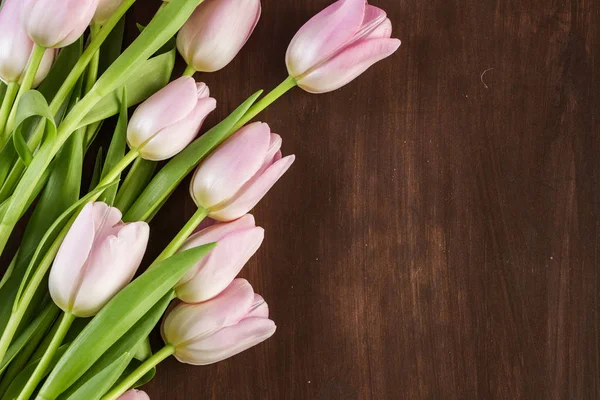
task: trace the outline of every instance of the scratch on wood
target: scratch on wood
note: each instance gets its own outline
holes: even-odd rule
[[[485,82],[483,78],[486,73],[492,70],[494,70],[494,68],[489,68],[485,70],[484,70],[480,76],[480,79],[485,88],[487,89],[489,88],[487,84]]]

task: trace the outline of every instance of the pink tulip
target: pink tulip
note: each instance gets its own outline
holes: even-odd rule
[[[65,47],[74,42],[84,33],[91,21],[96,11],[98,0],[23,0],[24,6],[21,15],[21,21],[25,30],[31,39],[39,45],[48,48],[60,48]]]
[[[25,71],[33,49],[34,44],[22,27],[19,21],[21,13],[22,5],[21,0],[6,0],[3,6],[0,10],[0,77],[5,83],[20,82]],[[34,80],[34,86],[37,86],[47,75],[51,68],[57,51],[50,49],[45,52]]]
[[[226,289],[260,246],[264,238],[264,228],[256,227],[253,215],[248,214],[233,222],[215,224],[191,236],[182,247],[181,251],[217,241],[219,245],[206,256],[182,278],[176,287],[177,297],[186,303],[198,303],[211,299]]]
[[[79,317],[87,317],[95,315],[104,305],[132,279],[144,255],[149,237],[149,226],[144,222],[125,224],[121,222],[121,211],[102,203],[88,203],[76,219],[61,245],[50,273],[49,282],[50,293],[55,303],[63,310]]]
[[[119,397],[117,400],[150,400],[150,398],[145,392],[133,389],[128,391]]]
[[[195,11],[180,31],[177,38],[177,48],[189,66],[193,67],[195,71],[213,72],[221,69],[231,62],[247,41],[252,33],[259,20],[261,12],[261,5],[260,0],[205,0]]]
[[[97,24],[102,24],[106,22],[113,14],[118,8],[122,4],[123,0],[99,0],[97,8],[93,18],[93,22]]]
[[[138,107],[130,120],[127,132],[127,139],[130,147],[139,150],[141,157],[148,160],[158,161],[167,159],[175,155],[185,148],[196,136],[206,116],[216,108],[216,100],[210,97],[208,87],[203,83],[196,83],[192,77],[181,77],[156,93]]]
[[[357,77],[372,65],[394,53],[400,45],[400,39],[390,39],[392,31],[391,23],[384,10],[367,4],[365,0],[338,0],[315,16],[302,27],[293,38],[287,50],[286,61],[289,74],[294,77],[301,88],[312,93],[322,93],[331,91],[341,87]]]
[[[245,279],[235,279],[225,291],[215,298],[206,302],[197,304],[190,304],[182,303],[173,308],[167,315],[162,326],[162,335],[165,342],[175,347],[175,357],[181,362],[196,365],[205,365],[215,363],[235,355],[267,339],[273,335],[276,329],[274,322],[268,318],[269,314],[268,306],[262,297],[254,293],[252,286]]]
[[[252,209],[291,165],[295,159],[293,155],[282,158],[280,149],[282,141],[280,136],[271,132],[268,124],[256,122],[240,129],[211,154],[197,169],[192,180],[190,190],[193,198],[197,205],[206,209],[211,218],[221,221],[229,221],[239,218]]]

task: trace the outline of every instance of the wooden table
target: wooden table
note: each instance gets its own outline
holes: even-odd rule
[[[599,94],[600,7],[595,1],[379,0],[373,3],[387,10],[403,46],[393,57],[375,66],[356,81],[333,93],[316,96],[295,89],[259,117],[284,137],[283,154],[296,153],[298,162],[253,212],[267,233],[265,243],[242,273],[267,300],[279,331],[270,341],[229,360],[209,367],[190,367],[169,359],[147,389],[153,400],[223,399],[326,400],[357,399],[600,399],[599,311],[600,163]],[[288,42],[302,24],[331,0],[263,0],[263,15],[257,30],[237,59],[219,73],[196,75],[208,84],[219,105],[206,126],[216,123],[255,90],[272,88],[286,76],[284,57]],[[155,220],[151,252],[158,253],[195,209],[184,184]],[[138,1],[128,32],[133,37],[135,22],[147,23],[160,1]]]

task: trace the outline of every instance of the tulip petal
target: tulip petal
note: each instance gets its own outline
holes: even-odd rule
[[[224,221],[232,220],[238,218],[252,209],[264,196],[277,181],[289,168],[295,160],[295,156],[291,155],[279,160],[274,163],[261,175],[257,177],[239,192],[233,200],[222,208],[210,212],[210,217],[217,220]]]
[[[102,24],[108,20],[121,4],[124,0],[99,0],[98,6],[95,12],[93,19],[94,23],[98,24]]]
[[[244,318],[253,303],[254,297],[254,292],[251,285],[245,279],[235,279],[220,295],[206,302],[197,304],[190,304],[182,303],[177,306],[168,314],[163,323],[162,331],[165,342],[178,347],[185,347],[189,343],[202,339],[213,334],[224,327],[234,325]]]
[[[141,262],[146,249],[149,235],[149,226],[143,221],[120,226],[117,236],[111,236],[95,246],[89,257],[82,275],[82,279],[73,304],[73,314],[79,317],[87,317],[95,315],[113,296],[130,282]]]
[[[212,335],[204,339],[193,342],[184,347],[176,349],[175,356],[180,362],[196,365],[206,365],[218,362],[231,357],[244,351],[264,341],[269,338],[275,333],[276,329],[275,323],[271,320],[263,318],[248,318],[231,327],[224,328]]]
[[[259,172],[261,173],[274,163],[274,159],[276,154],[280,151],[282,144],[282,139],[280,135],[271,132],[271,139],[270,146],[264,161],[263,166]]]
[[[374,31],[378,30],[381,25],[387,20],[385,11],[375,6],[367,5],[365,10],[365,14],[364,19],[361,26],[359,30],[351,42],[355,42],[364,38],[371,35],[370,34]]]
[[[365,13],[366,0],[339,0],[317,14],[300,29],[291,41],[286,54],[286,62],[289,73],[294,77],[299,77],[334,54],[350,41],[361,26]]]
[[[390,38],[392,33],[392,25],[390,20],[386,19],[379,25],[366,36],[365,39],[386,38]]]
[[[23,10],[21,18],[25,30],[34,42],[44,47],[50,48],[57,47],[64,47],[72,43],[83,34],[90,22],[93,16],[99,0],[26,0]]]
[[[197,71],[206,72],[213,72],[221,69],[231,62],[249,38],[259,20],[261,12],[260,0],[206,0],[198,7],[180,31],[177,37],[177,46],[185,61]]]
[[[247,214],[238,220],[227,223],[220,223],[214,224],[196,233],[189,237],[179,251],[183,251],[209,243],[218,242],[227,235],[239,231],[251,229],[255,227],[255,219],[251,214]],[[192,279],[197,273],[199,269],[205,265],[212,251],[200,260],[180,281],[177,285],[182,285]]]
[[[56,54],[57,54],[57,50],[53,49],[47,49],[45,52],[33,82],[33,87],[37,87],[47,76],[54,62]]]
[[[70,12],[69,24],[65,24],[60,42],[51,47],[61,48],[69,45],[75,42],[85,31],[90,24],[98,5],[98,0],[87,0],[87,8],[84,8],[86,3],[80,0],[63,0],[69,2],[67,8]]]
[[[206,261],[202,267],[197,270],[195,276],[176,288],[178,298],[187,303],[197,303],[206,301],[216,296],[228,287],[244,266],[259,248],[264,238],[264,228],[257,227],[231,233],[218,241],[218,246],[206,257]]]
[[[203,98],[197,101],[196,107],[192,110],[190,114],[180,121],[161,130],[142,146],[140,153],[144,159],[154,161],[161,161],[172,157],[177,154],[193,141],[207,116],[216,108],[216,100],[213,98]]]
[[[149,98],[138,107],[132,116],[128,126],[127,135],[128,144],[133,148],[139,148],[143,144],[154,136],[157,132],[186,118],[196,107],[198,100],[197,87],[193,78],[189,77],[182,77],[172,82]]]
[[[102,202],[96,202],[92,204],[95,235],[95,244],[101,243],[103,241],[108,237],[117,234],[119,229],[118,225],[121,221],[122,215],[121,211],[115,207],[112,207]]]
[[[367,39],[357,42],[334,57],[325,64],[307,74],[298,81],[298,85],[303,89],[312,93],[323,93],[335,90],[345,85],[357,77],[375,63],[389,56],[395,52],[400,45],[400,40],[396,39],[385,39]]]
[[[82,210],[74,222],[64,239],[55,258],[49,277],[49,288],[51,296],[55,303],[64,311],[70,311],[71,295],[79,282],[79,275],[81,270],[85,264],[93,245],[95,236],[93,203],[88,203]]]
[[[196,233],[189,237],[179,251],[182,251],[213,242],[217,242],[228,234],[238,231],[250,229],[255,227],[255,217],[251,214],[247,214],[234,221],[226,223],[216,223]]]
[[[210,208],[231,198],[261,169],[270,144],[270,127],[266,124],[257,122],[242,128],[228,139],[201,164],[196,171],[191,184],[191,192],[196,204],[206,208]]]
[[[269,309],[268,305],[262,296],[255,294],[254,301],[250,311],[245,318],[252,318],[250,317],[261,318],[269,318]]]
[[[145,392],[133,389],[128,391],[119,397],[117,400],[150,400],[150,398]]]
[[[27,65],[33,47],[33,43],[22,28],[19,22],[21,10],[20,0],[6,0],[0,12],[0,76],[4,82],[18,82]]]

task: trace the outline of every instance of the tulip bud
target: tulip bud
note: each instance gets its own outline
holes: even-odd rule
[[[394,53],[400,45],[400,39],[390,39],[392,31],[391,23],[384,10],[367,4],[365,0],[338,0],[308,21],[296,34],[289,45],[286,56],[286,62],[289,74],[293,77],[301,88],[312,93],[322,93],[331,91],[341,87],[357,77],[372,65]]]
[[[128,391],[119,397],[117,400],[150,400],[150,398],[145,392],[133,389]]]
[[[122,4],[123,0],[99,0],[97,8],[92,21],[96,24],[102,24],[106,22],[118,8]]]
[[[218,241],[218,246],[214,249],[200,261],[183,277],[176,287],[177,297],[186,303],[199,303],[210,299],[217,295],[227,288],[250,258],[259,249],[264,237],[264,228],[256,227],[253,215],[248,214],[237,220],[227,223],[219,223],[206,228],[191,236],[182,247],[181,251]]]
[[[91,21],[96,11],[98,0],[24,0],[24,6],[21,15],[21,21],[25,30],[31,39],[37,44],[46,48],[60,48],[65,47],[74,42],[84,33]]]
[[[192,77],[181,77],[156,93],[139,106],[134,113],[130,121],[127,132],[127,140],[130,147],[139,151],[142,158],[155,161],[165,160],[175,155],[185,148],[196,136],[206,116],[216,108],[216,100],[210,97],[208,87],[203,83],[196,83]]]
[[[144,255],[149,237],[149,226],[144,222],[125,224],[121,222],[121,211],[102,203],[88,203],[78,216],[63,241],[55,259],[50,273],[49,282],[50,293],[54,301],[61,309],[78,317],[87,317],[95,315],[102,307],[132,279]]]
[[[276,329],[274,322],[268,318],[269,314],[268,306],[262,297],[254,293],[252,286],[245,279],[235,279],[225,291],[215,298],[206,302],[197,304],[190,304],[182,303],[173,308],[167,315],[162,326],[162,334],[164,341],[175,348],[174,356],[181,362],[196,365],[205,365],[215,363],[235,355],[267,339],[273,335]]]
[[[190,189],[192,197],[197,205],[206,209],[211,218],[221,221],[229,221],[239,218],[252,209],[291,165],[295,159],[293,155],[282,158],[280,149],[282,141],[280,136],[271,132],[268,124],[256,122],[240,129],[211,154],[206,159],[197,169],[192,180]]]
[[[257,24],[261,13],[261,5],[260,0],[206,0],[200,4],[180,31],[177,38],[177,48],[186,62],[197,71],[208,72],[213,72],[221,69],[231,62],[247,41]]]
[[[6,0],[0,11],[0,79],[6,83],[16,83],[20,82],[24,74],[33,50],[34,44],[22,27],[20,22],[20,18],[22,6],[21,0]],[[35,87],[45,78],[50,70],[55,57],[56,50],[50,49],[45,52],[33,83]]]

